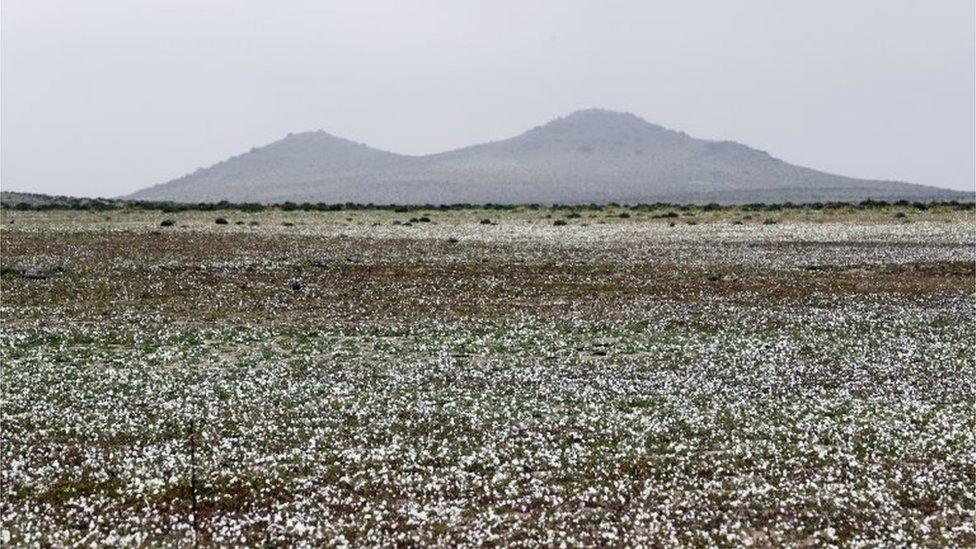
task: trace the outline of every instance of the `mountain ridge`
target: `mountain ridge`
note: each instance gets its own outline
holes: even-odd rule
[[[269,202],[454,203],[703,202],[736,203],[746,202],[849,201],[869,199],[949,200],[972,199],[970,193],[893,181],[855,179],[791,165],[762,151],[734,141],[703,140],[647,121],[633,114],[599,109],[585,109],[563,116],[512,137],[428,155],[405,155],[374,148],[320,131],[297,133],[168,182],[138,191],[125,198],[185,202]]]

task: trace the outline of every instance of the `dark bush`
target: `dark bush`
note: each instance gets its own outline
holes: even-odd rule
[[[568,224],[565,220],[559,219],[560,220],[556,220],[553,224],[555,226],[565,226]]]
[[[215,219],[215,224],[221,225],[225,225],[229,224],[227,219],[222,217],[219,217]]]
[[[177,223],[174,220],[170,219],[164,219],[160,224],[161,227],[168,227],[173,226]]]

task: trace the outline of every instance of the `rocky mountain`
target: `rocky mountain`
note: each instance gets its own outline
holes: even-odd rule
[[[575,112],[512,138],[428,156],[406,156],[378,150],[321,132],[299,133],[167,183],[141,190],[125,198],[187,202],[231,201],[236,202],[350,202],[383,204],[656,202],[721,203],[886,200],[973,200],[973,194],[905,183],[847,178],[789,164],[736,142],[700,140],[647,122],[631,114],[594,109]]]

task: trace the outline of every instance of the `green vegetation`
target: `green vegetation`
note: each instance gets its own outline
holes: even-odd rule
[[[160,211],[128,209],[107,216],[84,211],[0,211],[3,382],[0,415],[3,546],[280,546],[616,546],[865,545],[972,546],[976,538],[976,454],[974,444],[976,231],[971,210],[890,206],[871,208],[752,210],[670,206],[644,211],[621,206],[511,209],[307,211],[294,207],[219,214],[232,222],[217,226],[212,210],[165,213],[180,230],[159,230]],[[576,211],[584,213],[569,231],[551,228]]]

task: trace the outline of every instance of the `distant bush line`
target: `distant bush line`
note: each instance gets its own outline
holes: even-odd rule
[[[304,203],[287,202],[275,204],[216,202],[212,203],[183,203],[140,201],[121,201],[105,199],[69,199],[46,204],[0,202],[1,209],[20,211],[74,210],[81,211],[151,210],[169,213],[192,211],[205,211],[235,210],[240,212],[287,211],[327,212],[334,211],[361,211],[378,210],[402,213],[418,211],[489,210],[510,211],[520,209],[537,210],[541,209],[583,211],[600,211],[608,208],[635,211],[718,211],[729,210],[762,212],[803,209],[814,210],[830,210],[849,209],[866,210],[896,207],[909,207],[920,210],[938,207],[965,211],[974,209],[974,203],[954,201],[912,202],[907,200],[891,201],[866,200],[858,202],[764,203],[741,204],[737,205],[652,203],[644,204],[563,204],[553,205],[531,204],[498,204],[404,205]]]

